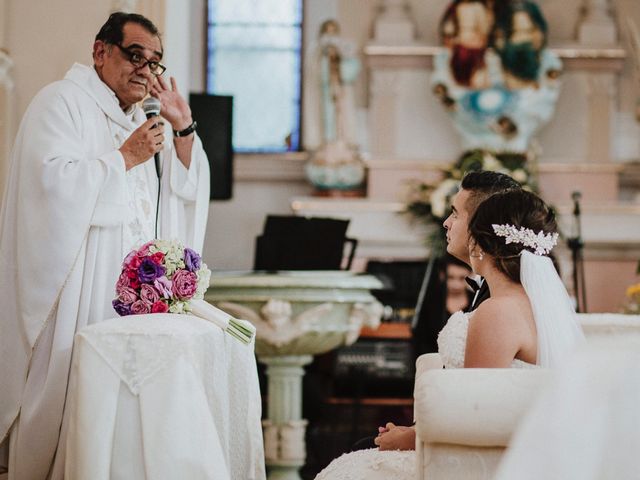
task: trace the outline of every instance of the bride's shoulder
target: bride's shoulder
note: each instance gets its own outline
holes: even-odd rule
[[[490,324],[493,330],[498,329],[502,323],[506,327],[512,327],[514,315],[519,309],[519,303],[518,299],[507,297],[492,297],[482,302],[473,313],[473,323],[477,327],[481,327],[486,324]]]

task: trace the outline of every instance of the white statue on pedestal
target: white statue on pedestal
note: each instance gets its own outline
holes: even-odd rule
[[[334,20],[327,20],[321,25],[316,56],[316,73],[320,91],[320,108],[322,116],[323,143],[313,156],[312,160],[307,166],[307,174],[312,183],[320,190],[350,190],[359,188],[364,178],[364,168],[358,154],[356,144],[356,130],[355,101],[353,93],[353,85],[360,71],[360,62],[355,53],[355,49],[352,43],[340,37],[339,24]]]

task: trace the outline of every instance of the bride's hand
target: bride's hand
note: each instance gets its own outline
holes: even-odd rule
[[[378,427],[378,436],[389,431],[396,426],[395,425],[391,422],[389,422],[383,427]]]
[[[415,447],[415,430],[413,427],[397,426],[388,423],[386,427],[379,427],[379,435],[374,439],[374,443],[378,446],[380,450],[413,450]],[[385,429],[387,431],[381,431]]]

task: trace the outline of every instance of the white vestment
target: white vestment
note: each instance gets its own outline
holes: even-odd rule
[[[63,419],[74,334],[85,325],[116,316],[111,304],[123,257],[146,236],[153,235],[153,227],[158,183],[153,159],[126,172],[123,158],[118,148],[146,118],[139,107],[128,116],[120,107],[116,96],[100,79],[93,68],[75,64],[61,81],[51,84],[38,93],[25,113],[15,142],[7,187],[0,216],[0,303],[2,310],[0,321],[0,443],[9,438],[9,479],[36,480],[63,477],[65,424]],[[177,158],[170,133],[167,139],[162,155],[164,166],[162,181],[158,233],[161,239],[178,239],[198,252],[202,251],[209,201],[209,163],[196,135],[189,170]],[[139,223],[139,213],[150,205],[151,209]],[[141,190],[146,198],[142,203],[139,197]]]

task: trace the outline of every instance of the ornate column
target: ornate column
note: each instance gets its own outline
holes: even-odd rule
[[[302,418],[302,382],[305,366],[312,361],[313,356],[353,342],[357,339],[362,326],[378,326],[383,308],[368,291],[381,287],[380,282],[372,276],[355,275],[350,272],[332,272],[284,272],[277,274],[249,273],[245,275],[214,273],[206,299],[234,317],[249,320],[256,328],[256,351],[259,361],[267,365],[268,391],[267,417],[263,422],[266,462],[269,480],[300,480],[299,469],[305,464],[306,456],[305,437],[307,421]]]
[[[269,480],[275,480],[287,479],[300,480],[298,469],[304,465],[306,460],[306,452],[305,435],[308,421],[302,418],[302,380],[305,372],[303,367],[313,361],[313,355],[286,355],[280,356],[259,357],[259,360],[267,365],[266,373],[268,380],[268,396],[269,400],[267,419],[263,420],[263,427],[265,447],[265,459],[269,469]]]
[[[614,19],[611,13],[611,6],[609,0],[583,0],[583,15],[578,28],[578,39],[581,44],[588,45],[602,46],[613,45],[617,43],[617,30]]]

